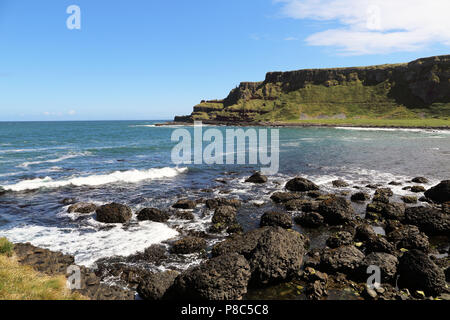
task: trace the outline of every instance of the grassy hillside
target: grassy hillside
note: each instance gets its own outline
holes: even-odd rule
[[[38,272],[27,266],[20,265],[14,256],[13,246],[9,241],[4,238],[0,238],[0,300],[82,300],[87,299],[78,294],[73,294],[66,287],[66,279],[64,276],[54,277],[47,276]]]
[[[245,82],[231,91],[228,97],[223,100],[205,101],[194,107],[194,111],[190,116],[176,118],[176,121],[190,121],[197,120],[223,122],[288,122],[330,124],[350,124],[367,123],[367,125],[382,125],[386,123],[400,123],[391,125],[414,126],[450,126],[450,55],[416,60],[408,64],[402,64],[355,68],[304,70],[297,71],[268,73],[265,81],[252,83]]]

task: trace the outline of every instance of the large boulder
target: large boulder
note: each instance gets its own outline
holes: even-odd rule
[[[229,206],[220,206],[215,209],[215,210],[214,214],[212,218],[212,222],[213,224],[210,229],[210,232],[215,233],[219,233],[223,231],[234,224],[236,224],[236,211],[235,207]]]
[[[396,220],[400,220],[404,217],[405,211],[405,205],[402,203],[387,203],[382,206],[381,214],[384,218],[389,219]]]
[[[363,246],[367,254],[374,252],[381,252],[393,254],[396,251],[394,246],[385,238],[376,234],[374,230],[370,225],[364,223],[357,226],[355,234],[355,240],[363,242]]]
[[[324,218],[319,213],[315,212],[307,212],[299,215],[294,218],[294,221],[301,226],[307,228],[317,228],[323,225],[324,223]]]
[[[340,188],[348,187],[349,185],[348,183],[343,180],[339,179],[337,180],[332,181],[332,185],[335,187]]]
[[[254,183],[259,184],[266,183],[268,180],[267,176],[263,175],[259,172],[255,173],[245,181],[249,183]]]
[[[450,180],[446,180],[444,181],[443,181],[439,184],[431,188],[425,192],[425,196],[433,201],[438,203],[442,203],[450,201]]]
[[[215,224],[219,223],[223,224],[228,225],[235,222],[236,216],[236,210],[234,207],[228,206],[221,206],[217,208],[216,209],[213,216],[212,221]]]
[[[247,291],[247,287],[251,276],[250,266],[247,260],[241,255],[234,253],[230,254],[219,256],[206,261],[200,265],[188,270],[177,277],[171,290],[171,296],[176,299],[203,300],[240,300]]]
[[[112,203],[106,205],[100,206],[96,211],[97,221],[105,223],[126,223],[131,219],[132,215],[132,211],[128,206],[116,203]]]
[[[97,207],[96,205],[92,203],[80,202],[81,203],[77,203],[70,206],[67,211],[70,213],[76,213],[87,214],[96,211]]]
[[[440,268],[424,253],[418,250],[410,250],[403,255],[400,259],[398,270],[399,275],[398,284],[401,288],[407,288],[413,291],[419,290],[424,291],[426,295],[436,296],[445,291],[446,283],[444,271]]]
[[[344,198],[340,197],[332,197],[326,200],[325,200],[320,203],[318,212],[324,217],[326,223],[331,225],[335,225],[342,224],[351,220],[352,220],[355,213],[352,206],[350,202]]]
[[[341,246],[349,245],[353,243],[353,236],[350,232],[346,231],[339,231],[333,235],[328,238],[326,242],[327,246],[331,248],[337,248]]]
[[[154,208],[143,208],[137,215],[137,219],[140,221],[148,221],[146,220],[163,223],[168,221],[170,217],[169,214],[158,209]]]
[[[311,181],[307,179],[299,177],[297,177],[287,182],[289,183],[286,184],[286,189],[290,191],[295,191],[302,192],[315,190],[319,190],[319,187]]]
[[[358,193],[354,193],[351,197],[351,201],[356,202],[362,202],[366,201],[370,199],[370,195],[364,192],[356,192]]]
[[[288,229],[292,228],[292,219],[290,215],[286,213],[273,211],[271,211],[263,214],[260,221],[260,225],[261,227],[268,226],[278,226],[283,228]]]
[[[358,269],[365,256],[362,252],[353,245],[343,246],[335,249],[326,249],[324,250],[320,260],[320,265],[323,270],[330,273],[343,273],[349,275],[354,274]]]
[[[205,204],[208,209],[216,209],[217,207],[224,206],[230,206],[236,208],[234,209],[239,209],[241,205],[241,201],[238,199],[214,198],[216,199],[210,199],[206,200]]]
[[[157,273],[153,273],[146,276],[139,284],[137,291],[139,295],[142,299],[155,301],[156,300],[161,300],[165,298],[165,295],[168,290],[173,284],[177,276],[178,276],[178,272],[174,271],[167,271],[165,272]]]
[[[284,203],[286,211],[299,211],[308,212],[317,211],[319,207],[320,201],[302,199],[304,200],[298,199],[293,199],[295,200],[290,200]]]
[[[237,253],[243,255],[249,262],[251,269],[252,278],[251,283],[256,286],[279,282],[288,280],[299,274],[303,262],[303,258],[308,241],[306,237],[297,232],[292,230],[288,230],[278,227],[263,227],[241,235],[236,235],[214,246],[212,252],[212,256],[227,255],[233,253]]]
[[[425,184],[429,183],[429,180],[427,178],[423,177],[415,177],[417,178],[413,178],[412,181],[412,182],[416,183]]]
[[[418,229],[418,227],[411,225],[404,225],[394,230],[387,235],[388,240],[395,245],[397,249],[407,249],[409,250],[414,249],[418,249],[427,252],[429,249],[429,240],[427,236]]]
[[[276,203],[285,203],[291,200],[297,200],[304,199],[305,197],[303,194],[294,192],[275,192],[271,197],[272,201],[273,201]]]
[[[363,260],[360,265],[360,279],[365,280],[368,278],[367,269],[371,266],[376,266],[380,268],[381,274],[381,283],[391,283],[395,278],[399,261],[396,256],[387,253],[381,252],[373,252],[366,256]]]
[[[180,199],[182,200],[178,200],[175,204],[172,205],[173,208],[180,209],[194,209],[197,205],[196,201],[185,199]]]
[[[178,254],[189,254],[201,251],[206,249],[207,244],[205,240],[205,239],[200,238],[196,237],[188,237],[181,239],[173,243],[171,250],[171,253]]]
[[[403,223],[415,225],[419,227],[419,229],[429,235],[446,235],[450,234],[450,218],[448,215],[437,209],[429,207],[410,207],[405,210],[405,216],[402,221]]]

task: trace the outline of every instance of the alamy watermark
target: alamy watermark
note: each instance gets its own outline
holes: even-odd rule
[[[204,130],[202,122],[194,122],[193,137],[189,130],[180,128],[173,131],[171,140],[178,143],[172,150],[171,158],[173,163],[177,165],[201,164],[214,165],[214,164],[221,165],[223,164],[232,165],[236,164],[241,165],[261,165],[260,170],[262,174],[272,175],[277,173],[279,169],[279,129],[257,129],[251,128],[245,129],[225,129],[225,137],[223,131],[216,128],[209,128]],[[269,132],[270,134],[270,155],[269,152]]]
[[[80,30],[81,28],[81,10],[79,6],[75,5],[71,5],[66,9],[66,13],[70,15],[67,19],[66,21],[66,25],[69,30],[75,30],[73,29]]]
[[[367,274],[370,274],[369,279],[368,277],[367,282],[366,284],[368,289],[376,289],[380,288],[381,284],[381,270],[379,266],[374,265],[370,265],[367,269]]]

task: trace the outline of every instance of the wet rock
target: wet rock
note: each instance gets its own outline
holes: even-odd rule
[[[128,206],[116,203],[111,203],[113,204],[109,204],[101,206],[96,210],[97,221],[105,223],[126,223],[131,219],[132,215],[132,211]]]
[[[151,221],[163,223],[168,221],[170,217],[169,214],[158,209],[154,208],[143,208],[137,215],[137,219],[140,221]]]
[[[227,228],[226,232],[229,234],[243,233],[243,229],[242,225],[238,223],[234,223]]]
[[[354,246],[350,245],[351,246],[344,246],[334,249],[325,249],[321,258],[321,268],[327,272],[331,273],[335,273],[340,272],[346,274],[351,274],[355,273],[360,265],[364,258],[364,254]]]
[[[425,184],[429,183],[429,180],[427,178],[423,177],[417,177],[411,180],[413,181],[411,182],[416,183]]]
[[[166,293],[173,284],[175,280],[179,273],[175,271],[167,271],[165,272],[157,273],[153,273],[148,276],[140,282],[137,291],[140,297],[146,300],[156,301],[157,300],[163,300]]]
[[[134,263],[143,262],[151,263],[155,265],[159,265],[168,258],[167,255],[166,249],[164,246],[160,245],[153,245],[147,248],[142,252],[137,253],[126,258],[126,261],[130,263]]]
[[[381,217],[381,215],[385,208],[387,204],[387,203],[380,202],[376,201],[376,202],[369,203],[366,208],[366,219],[376,220],[377,219]]]
[[[261,218],[260,225],[261,227],[268,226],[278,226],[283,228],[288,229],[292,228],[292,220],[291,216],[285,213],[281,212],[271,211],[272,212],[267,212],[263,214]]]
[[[395,276],[397,271],[398,264],[399,262],[396,256],[387,253],[381,252],[373,252],[366,256],[361,263],[360,268],[360,280],[366,280],[370,274],[366,273],[369,266],[376,266],[380,268],[381,274],[381,283],[389,283],[395,280]]]
[[[426,234],[422,233],[416,226],[410,225],[403,225],[403,226],[391,232],[387,236],[388,240],[395,245],[397,249],[418,249],[427,252],[429,249],[429,240]]]
[[[205,300],[240,300],[247,291],[247,286],[250,279],[251,273],[249,264],[243,256],[235,253],[216,257],[205,262],[198,266],[188,270],[177,277],[171,290],[171,296],[176,299]]]
[[[227,228],[233,224],[236,223],[236,210],[234,207],[228,206],[219,206],[221,207],[217,207],[214,213],[212,220],[213,225],[210,229],[210,232],[214,233],[218,233],[225,230]]]
[[[369,194],[368,194],[364,192],[357,192],[351,196],[351,201],[356,202],[363,202],[369,200],[370,198]]]
[[[77,203],[70,206],[67,211],[70,213],[76,213],[87,214],[96,211],[97,207],[95,204],[83,202],[79,202],[81,203]]]
[[[422,186],[412,186],[410,190],[412,191],[410,192],[419,193],[424,192],[427,190]]]
[[[443,181],[439,184],[431,188],[425,192],[425,196],[433,201],[437,203],[441,203],[448,202],[450,201],[450,180],[447,180]]]
[[[379,188],[377,189],[376,190],[373,198],[373,202],[388,203],[389,203],[389,198],[393,196],[393,193],[391,189],[387,188]]]
[[[316,228],[321,226],[324,224],[324,220],[323,216],[316,212],[307,212],[302,214],[295,217],[294,220],[296,223],[304,227],[309,228]]]
[[[402,196],[401,198],[404,203],[410,204],[414,204],[418,202],[418,200],[416,196]]]
[[[187,237],[173,243],[171,250],[171,253],[178,254],[189,254],[201,251],[206,249],[206,244],[207,246],[205,239],[201,238],[193,237]]]
[[[344,181],[339,179],[340,180],[336,180],[332,181],[333,186],[338,188],[349,187],[349,184],[348,183]]]
[[[418,226],[420,230],[424,232],[428,235],[446,235],[450,234],[450,217],[439,210],[434,208],[426,207],[410,207],[405,210],[405,217],[402,222],[406,224],[410,224]]]
[[[353,235],[349,232],[345,231],[341,231],[336,233],[327,239],[326,243],[328,247],[333,248],[339,248],[337,247],[349,245],[353,243]]]
[[[317,191],[311,191],[307,192],[307,196],[311,198],[315,199],[321,196],[322,194],[321,192],[316,190]]]
[[[317,211],[319,207],[320,202],[318,201],[304,200],[290,200],[285,203],[285,207],[287,211],[301,211],[306,212]]]
[[[371,226],[367,224],[361,224],[356,227],[355,240],[363,242],[363,246],[366,252],[366,253],[379,252],[383,252],[392,254],[395,253],[395,247],[384,238],[384,237],[377,235]]]
[[[311,181],[307,179],[299,177],[296,177],[288,182],[286,185],[286,189],[290,191],[297,191],[302,192],[315,190],[319,190],[319,187]]]
[[[320,203],[318,212],[324,217],[326,223],[332,225],[336,225],[344,223],[352,220],[355,213],[349,201],[344,198],[340,197],[335,197],[325,200]]]
[[[192,212],[186,211],[177,211],[176,213],[175,211],[175,216],[177,219],[184,220],[194,220],[195,218],[194,214]]]
[[[212,256],[227,255],[234,252],[243,255],[249,262],[251,269],[252,284],[256,286],[279,282],[287,280],[300,273],[306,246],[308,242],[306,237],[293,230],[288,230],[278,227],[265,227],[245,233],[241,235],[236,235],[214,246],[212,252]]]
[[[355,239],[358,241],[364,241],[362,242],[369,240],[369,239],[377,236],[377,235],[374,230],[369,224],[364,224],[364,223],[357,226],[355,232]]]
[[[391,181],[390,183],[389,181],[389,185],[398,186],[402,185],[402,183],[397,181]]]
[[[59,202],[62,204],[65,205],[72,205],[77,203],[77,199],[75,198],[65,198]],[[2,193],[2,189],[0,186],[0,194]]]
[[[436,296],[445,291],[446,286],[445,275],[442,269],[437,266],[426,254],[418,250],[411,250],[403,254],[403,255],[400,259],[400,263],[398,268],[398,272],[400,276],[398,280],[398,285],[402,288],[407,288],[412,291],[420,290],[425,292],[426,295]]]
[[[228,206],[221,206],[217,208],[216,209],[212,220],[213,224],[220,223],[228,225],[234,222],[236,217],[236,210],[234,207]]]
[[[429,199],[424,196],[420,197],[418,200],[421,202],[432,203],[432,200]]]
[[[395,254],[396,252],[394,245],[389,242],[385,237],[377,235],[378,236],[372,237],[371,237],[364,242],[364,247],[366,254],[368,254],[374,252],[382,252],[391,254]]]
[[[74,257],[70,255],[66,255],[58,252],[53,252],[49,250],[40,248],[34,246],[29,243],[19,243],[14,245],[14,252],[18,259],[19,263],[33,267],[37,271],[50,275],[66,274],[67,268],[75,263]]]
[[[241,201],[238,199],[214,198],[216,199],[210,199],[206,200],[205,204],[208,209],[216,209],[217,207],[224,206],[230,206],[236,208],[234,209],[239,209],[241,206]]]
[[[382,206],[381,214],[384,218],[389,219],[399,220],[403,218],[405,213],[405,205],[402,203],[389,203]]]
[[[49,250],[36,247],[28,243],[23,244],[15,244],[14,250],[17,257],[18,262],[24,265],[30,266],[37,271],[52,276],[58,276],[62,275],[67,276],[67,272],[68,268],[75,265],[73,256],[63,254],[59,252],[54,252]],[[81,278],[81,288],[75,291],[93,300],[134,300],[134,295],[131,291],[114,286],[111,286],[101,283],[99,278],[89,269],[79,265]]]
[[[272,201],[273,201],[276,203],[285,203],[291,200],[304,199],[304,195],[300,193],[292,192],[275,192],[271,197]]]
[[[198,204],[194,201],[186,199],[181,199],[183,200],[179,200],[171,207],[178,209],[194,209],[197,205]]]
[[[268,180],[267,176],[263,175],[259,172],[255,173],[245,181],[249,183],[254,183],[259,184],[266,183]]]
[[[450,214],[450,202],[445,202],[447,203],[443,203],[442,206],[442,212],[445,214]]]

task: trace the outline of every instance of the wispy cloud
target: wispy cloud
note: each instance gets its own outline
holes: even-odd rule
[[[422,49],[434,44],[439,44],[450,46],[450,21],[449,17],[450,5],[450,0],[353,0],[275,0],[275,2],[282,3],[282,15],[297,19],[309,19],[327,22],[336,22],[338,27],[321,31],[313,34],[306,38],[307,44],[315,46],[333,46],[342,54],[351,55],[376,54],[403,51],[414,51]]]

